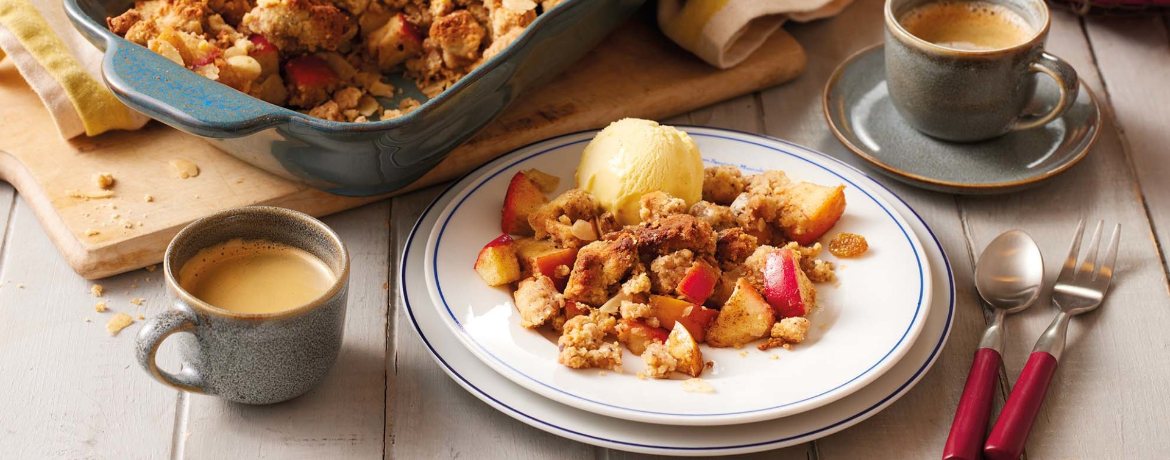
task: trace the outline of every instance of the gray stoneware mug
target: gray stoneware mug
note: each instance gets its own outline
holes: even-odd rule
[[[903,28],[897,19],[913,8],[937,0],[886,0],[884,13],[886,26],[884,54],[889,95],[899,114],[914,128],[928,135],[945,140],[967,142],[989,139],[1014,131],[1034,128],[1053,122],[1073,105],[1078,93],[1077,73],[1068,63],[1044,51],[1050,21],[1048,8],[1043,0],[979,0],[1008,8],[1020,15],[1036,33],[1028,41],[1003,49],[968,51],[940,46],[916,37]],[[1023,113],[1034,97],[1037,72],[1055,79],[1060,92],[1060,101],[1048,113],[1037,115]]]
[[[137,360],[154,379],[179,390],[216,395],[231,401],[252,404],[267,404],[289,400],[306,392],[323,380],[335,361],[342,345],[349,276],[349,256],[339,236],[325,224],[303,213],[276,207],[252,206],[227,210],[197,220],[178,233],[167,248],[164,264],[164,273],[173,308],[150,319],[137,336]],[[302,249],[319,258],[334,272],[337,280],[325,294],[308,304],[275,313],[239,313],[209,305],[188,293],[178,284],[178,274],[184,263],[202,249],[234,239],[265,240]],[[175,333],[183,362],[181,371],[174,373],[159,369],[155,358],[159,345]]]

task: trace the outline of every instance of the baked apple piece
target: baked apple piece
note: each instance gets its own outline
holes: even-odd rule
[[[769,304],[745,278],[740,278],[731,296],[720,311],[714,322],[708,330],[706,337],[707,343],[713,347],[739,347],[763,337],[769,333],[775,321],[773,309]]]
[[[529,215],[549,201],[537,184],[530,181],[524,172],[519,172],[511,178],[504,200],[501,222],[503,233],[532,236],[534,232],[528,220]]]
[[[510,236],[505,234],[491,241],[481,249],[474,264],[474,268],[486,284],[490,286],[498,286],[511,283],[520,279],[521,273],[516,254],[512,246],[514,241]]]
[[[783,191],[786,201],[783,223],[783,231],[786,237],[803,245],[812,244],[828,231],[843,215],[846,205],[843,185],[832,187],[819,185],[806,182],[801,182],[791,185]]]
[[[816,305],[816,289],[800,267],[799,255],[790,249],[781,249],[767,255],[763,272],[765,296],[778,318],[805,316]]]
[[[513,243],[523,273],[535,275],[540,274],[550,277],[559,290],[563,291],[575,262],[578,250],[577,248],[561,248],[549,240],[539,240],[531,238],[522,238]]]
[[[616,329],[618,340],[622,344],[633,353],[640,356],[646,349],[650,343],[666,343],[669,334],[667,330],[660,328],[651,326],[644,321],[626,318],[618,322]]]
[[[261,77],[266,77],[279,73],[279,50],[264,37],[258,34],[252,34],[249,38],[253,45],[249,55],[255,59],[261,66]]]
[[[662,327],[672,329],[678,324],[682,324],[697,342],[704,342],[708,327],[720,311],[707,308],[687,301],[665,296],[655,295],[650,295],[649,303],[653,311],[652,316],[658,319]]]
[[[677,366],[675,370],[689,375],[693,377],[698,377],[704,368],[704,364],[701,351],[695,339],[690,333],[688,329],[681,322],[675,324],[666,341],[666,347],[669,354],[677,360]]]
[[[687,270],[675,290],[687,300],[696,304],[703,304],[712,293],[721,275],[719,271],[704,261],[699,260],[694,262],[691,267]]]
[[[415,26],[407,20],[404,14],[400,13],[388,19],[387,23],[372,32],[367,39],[366,44],[368,54],[380,70],[384,72],[390,72],[409,58],[423,52],[423,40],[421,34]]]
[[[558,290],[563,291],[566,285],[578,252],[578,248],[564,248],[559,249],[535,256],[531,258],[532,273],[547,276],[551,279]]]
[[[331,90],[341,82],[338,75],[330,68],[325,60],[315,55],[305,55],[288,60],[284,66],[285,79],[290,95],[289,104],[300,107],[311,108],[329,100]]]

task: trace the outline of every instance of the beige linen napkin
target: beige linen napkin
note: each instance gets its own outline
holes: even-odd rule
[[[24,78],[39,96],[52,115],[62,137],[67,139],[83,134],[93,136],[112,129],[139,129],[150,119],[130,109],[117,100],[101,81],[100,65],[103,54],[85,39],[73,28],[65,14],[61,0],[0,0],[0,59],[11,59]]]
[[[658,21],[663,32],[682,47],[692,52],[707,62],[721,69],[729,68],[743,61],[787,20],[802,22],[833,16],[850,4],[853,0],[658,0]]]

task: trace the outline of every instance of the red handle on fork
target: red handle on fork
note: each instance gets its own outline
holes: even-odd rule
[[[963,390],[943,453],[942,460],[979,460],[980,452],[987,429],[996,380],[1002,360],[1000,353],[992,348],[980,348],[976,353]]]
[[[1035,351],[1030,356],[991,432],[984,447],[984,455],[991,460],[1015,460],[1020,457],[1029,434],[1057,367],[1057,358],[1045,351]]]

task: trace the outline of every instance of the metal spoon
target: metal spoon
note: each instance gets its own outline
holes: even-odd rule
[[[943,460],[976,460],[980,458],[994,391],[996,376],[1002,361],[1002,350],[1004,343],[1003,321],[1006,314],[1018,312],[1027,308],[1038,298],[1043,282],[1044,273],[1042,256],[1036,242],[1026,233],[1019,230],[1011,230],[1000,235],[988,245],[981,255],[975,270],[975,283],[980,296],[997,311],[994,320],[985,330],[967,379],[943,453]]]

